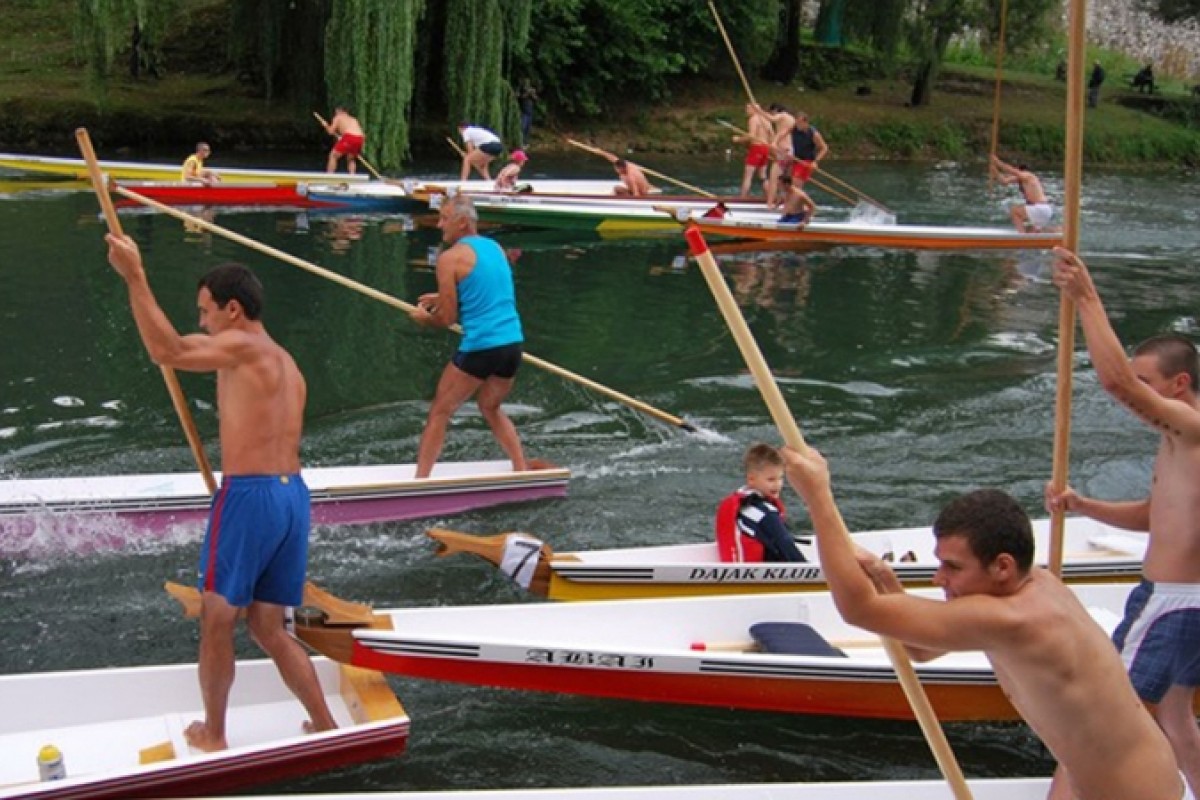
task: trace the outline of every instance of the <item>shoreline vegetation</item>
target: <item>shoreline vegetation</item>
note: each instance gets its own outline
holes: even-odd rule
[[[7,32],[0,32],[0,45],[9,57],[0,68],[0,150],[49,155],[75,155],[73,131],[85,126],[109,158],[127,158],[152,149],[190,149],[197,139],[208,139],[221,152],[296,151],[328,148],[328,139],[307,110],[258,98],[232,74],[188,70],[184,64],[203,64],[203,49],[220,45],[214,35],[179,34],[196,52],[177,54],[176,67],[155,78],[114,74],[102,90],[94,86],[75,53],[69,22],[49,4],[26,1],[11,10]],[[908,107],[911,83],[900,66],[887,73],[870,58],[842,49],[805,44],[805,74],[839,75],[822,88],[754,81],[755,98],[764,105],[776,102],[807,113],[832,146],[832,159],[941,160],[972,161],[986,159],[992,130],[994,69],[977,64],[948,62],[941,67],[930,106]],[[636,99],[597,118],[570,119],[537,112],[530,150],[543,153],[571,151],[568,137],[593,143],[613,152],[711,154],[739,149],[719,120],[745,127],[744,92],[732,67],[717,74],[674,80],[668,100],[650,106]],[[1113,72],[1103,89],[1099,108],[1086,112],[1084,160],[1092,164],[1200,166],[1200,97],[1182,90],[1148,96],[1130,89],[1127,76]],[[1013,71],[1003,76],[998,151],[1007,159],[1053,164],[1063,159],[1066,84],[1049,75]],[[419,157],[444,151],[452,123],[415,120],[411,130],[413,156]]]

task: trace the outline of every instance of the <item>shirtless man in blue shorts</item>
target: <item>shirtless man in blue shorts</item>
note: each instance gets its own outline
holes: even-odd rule
[[[184,733],[190,745],[205,752],[227,748],[226,713],[235,670],[234,635],[238,615],[244,609],[252,636],[274,661],[286,685],[291,688],[309,714],[306,730],[319,731],[336,727],[306,650],[285,630],[285,608],[302,604],[309,530],[309,493],[300,475],[299,448],[306,397],[306,383],[290,355],[268,335],[260,319],[263,288],[251,271],[237,263],[215,267],[200,280],[197,298],[200,326],[207,334],[180,335],[158,305],[146,279],[138,246],[129,236],[107,235],[109,261],[126,282],[134,319],[151,359],[159,365],[194,372],[216,372],[223,482],[215,498],[200,560],[201,605],[199,675],[206,719],[192,723]]]
[[[1007,164],[993,155],[990,161],[993,176],[1004,186],[1016,184],[1020,190],[1024,199],[1025,203],[1014,203],[1010,208],[1010,217],[1018,232],[1029,233],[1049,231],[1053,213],[1053,207],[1049,202],[1041,182],[1037,175],[1021,164],[1015,166]]]
[[[460,321],[464,334],[458,350],[441,375],[418,448],[416,478],[428,478],[443,446],[448,421],[462,404],[476,394],[478,407],[516,471],[528,469],[517,430],[500,405],[511,391],[522,356],[523,333],[516,305],[512,271],[504,251],[494,240],[477,234],[477,213],[469,196],[458,194],[442,203],[438,225],[448,246],[438,257],[436,269],[438,292],[423,294],[409,315],[420,326],[448,327]]]
[[[1130,360],[1111,325],[1086,266],[1072,251],[1056,248],[1053,281],[1076,304],[1092,361],[1102,385],[1118,401],[1161,435],[1149,496],[1143,500],[1114,502],[1085,497],[1069,488],[1060,493],[1047,486],[1047,509],[1076,512],[1120,528],[1150,533],[1141,582],[1128,597],[1124,618],[1113,635],[1139,696],[1149,707],[1170,742],[1177,761],[1193,792],[1200,791],[1200,733],[1193,710],[1193,699],[1200,680],[1200,399],[1197,394],[1200,363],[1194,343],[1176,333],[1154,337],[1137,346]]]

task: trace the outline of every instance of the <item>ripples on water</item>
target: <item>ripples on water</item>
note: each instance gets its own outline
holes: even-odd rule
[[[313,531],[311,577],[340,595],[388,606],[528,601],[477,561],[436,559],[423,530],[433,523],[476,532],[531,530],[561,550],[706,540],[716,502],[740,482],[740,455],[749,442],[779,440],[714,304],[678,237],[614,241],[557,233],[500,231],[501,243],[520,252],[515,268],[530,352],[692,422],[699,432],[687,434],[526,365],[510,405],[531,454],[571,467],[570,499],[474,512],[444,519]],[[807,439],[830,457],[848,523],[858,529],[927,523],[945,499],[980,484],[1005,487],[1035,514],[1050,467],[1058,300],[1042,254],[935,254],[833,249],[802,252],[733,252],[718,259]],[[402,758],[280,785],[281,790],[421,789],[937,776],[915,725],[629,703],[509,692],[394,679],[415,722],[409,754]],[[12,257],[0,275],[0,334],[5,342],[0,409],[0,475],[11,478],[191,469],[190,459],[157,372],[141,351],[120,283],[105,264],[93,199],[42,193],[0,203],[0,220]],[[209,264],[233,258],[252,264],[268,287],[267,327],[295,353],[311,384],[305,459],[311,464],[411,462],[437,376],[453,345],[444,334],[416,331],[393,309],[163,218],[137,214],[125,223],[145,251],[156,291],[176,325],[193,328],[195,279]],[[163,579],[193,580],[199,531],[182,529],[161,542],[134,541],[115,519],[82,526],[75,519],[43,518],[21,552],[0,562],[4,672],[194,661],[196,637],[160,589]],[[1128,344],[1161,330],[1195,330],[1196,182],[1192,177],[1101,174],[1085,179],[1082,246],[1122,337]],[[279,214],[217,214],[216,222],[403,298],[433,288],[426,260],[437,233],[398,219]],[[1103,395],[1082,352],[1077,361],[1071,476],[1083,491],[1114,498],[1144,493],[1155,438]],[[978,168],[840,164],[838,175],[900,211],[901,222],[1004,225],[1004,195],[989,196]],[[955,725],[949,738],[968,775],[1046,774],[1051,767],[1039,743],[1019,725]],[[446,459],[500,457],[476,411],[457,416],[447,440]],[[204,440],[216,439],[211,380],[181,375]],[[737,164],[701,171],[665,160],[656,167],[720,191],[735,187]],[[798,499],[791,497],[794,527],[806,527]],[[1046,175],[1051,196],[1061,195],[1061,181]]]

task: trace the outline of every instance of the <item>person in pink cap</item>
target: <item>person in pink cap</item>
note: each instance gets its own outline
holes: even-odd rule
[[[498,174],[494,184],[494,190],[509,192],[517,191],[517,182],[521,169],[528,160],[527,154],[522,149],[516,149],[510,155],[510,162],[504,166]]]

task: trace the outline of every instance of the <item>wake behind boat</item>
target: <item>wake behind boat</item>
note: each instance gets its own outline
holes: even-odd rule
[[[415,464],[307,468],[302,472],[311,492],[313,524],[360,524],[446,515],[498,504],[565,496],[570,471],[555,466],[513,473],[510,461],[438,462],[430,479],[415,480]],[[207,516],[211,499],[200,472],[0,480],[0,553],[11,555],[25,551],[41,529],[78,529],[88,542],[98,542],[95,531],[100,521],[115,518],[127,524],[132,535],[162,536],[179,525],[200,525]]]
[[[189,747],[183,732],[192,721],[205,717],[194,664],[6,675],[0,677],[0,753],[0,799],[58,800],[179,796],[218,792],[401,753],[406,745],[411,722],[383,675],[316,658],[313,664],[338,729],[319,733],[304,733],[305,710],[281,681],[274,663],[268,660],[239,661],[229,704],[227,750],[207,754]],[[39,750],[51,743],[61,752],[66,779],[39,781]]]
[[[716,542],[555,553],[537,537],[524,532],[479,536],[434,527],[427,534],[439,543],[438,554],[471,553],[485,559],[529,592],[556,600],[599,600],[825,590],[825,583],[815,543],[811,539],[798,545],[808,563],[721,563]],[[1071,582],[1133,581],[1140,577],[1147,539],[1084,517],[1070,517],[1065,522],[1062,577]],[[854,533],[854,542],[888,561],[902,582],[911,586],[929,586],[938,564],[933,551],[935,539],[929,526]],[[1033,520],[1037,563],[1046,564],[1050,538],[1050,520]]]
[[[521,604],[374,611],[333,598],[322,604],[319,590],[311,590],[297,616],[296,635],[320,653],[347,663],[396,674],[484,686],[636,700],[808,714],[912,720],[913,712],[879,637],[843,622],[828,592],[571,603]],[[979,652],[950,653],[915,668],[937,716],[942,721],[1018,720],[1019,716],[1000,689],[988,660]],[[1119,620],[1130,587],[1126,584],[1078,584],[1071,587],[1101,626],[1110,633]],[[942,594],[937,590],[917,589],[913,593],[936,599]]]

